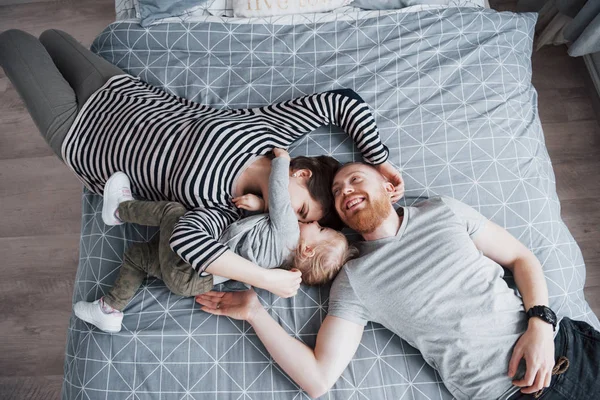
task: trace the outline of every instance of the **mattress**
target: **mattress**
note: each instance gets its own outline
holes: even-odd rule
[[[506,229],[531,249],[542,262],[549,290],[551,307],[560,315],[587,321],[598,329],[600,324],[583,297],[585,267],[580,250],[561,219],[553,172],[538,116],[536,92],[531,84],[531,53],[536,14],[518,14],[471,8],[452,8],[415,12],[359,12],[313,19],[275,21],[211,19],[190,23],[172,23],[143,28],[135,21],[121,21],[111,24],[96,39],[91,49],[127,72],[169,92],[214,107],[244,108],[264,105],[322,91],[346,87],[356,90],[371,106],[384,141],[390,149],[390,162],[402,171],[407,190],[402,206],[435,195],[448,195],[469,204]],[[148,278],[125,310],[122,332],[108,335],[72,316],[69,326],[62,399],[300,399],[309,397],[274,363],[248,323],[202,313],[192,299],[172,295],[160,280]],[[368,324],[357,353],[337,383],[323,398],[330,399],[364,398],[443,399],[452,398],[438,376],[416,349],[378,324]],[[102,197],[84,191],[80,252],[73,301],[93,301],[107,292],[116,278],[124,250],[130,242],[149,240],[157,232],[151,228],[130,224],[114,227],[105,226],[101,220]],[[312,346],[327,309],[329,286],[316,288],[302,287],[297,296],[285,300],[258,289],[259,297],[273,317],[291,335]],[[360,155],[345,134],[334,127],[323,127],[294,143],[291,155],[332,155],[342,162],[360,160]]]

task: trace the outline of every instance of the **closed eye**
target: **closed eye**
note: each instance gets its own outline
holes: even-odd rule
[[[300,208],[300,213],[299,213],[302,219],[306,220],[308,212],[306,205],[303,205],[301,209]]]

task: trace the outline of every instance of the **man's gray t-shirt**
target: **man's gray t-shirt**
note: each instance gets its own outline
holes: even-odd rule
[[[514,344],[527,328],[527,321],[522,301],[503,279],[504,272],[502,267],[482,254],[471,240],[488,221],[474,209],[454,199],[443,197],[429,199],[414,206],[404,208],[403,222],[396,236],[373,241],[358,242],[360,257],[346,264],[335,279],[331,289],[328,314],[364,325],[370,320],[381,324],[420,350],[427,363],[437,370],[449,391],[458,399],[492,399],[503,398],[517,391],[507,374]]]

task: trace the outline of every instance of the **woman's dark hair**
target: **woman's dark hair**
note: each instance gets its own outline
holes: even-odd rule
[[[307,188],[311,197],[322,205],[324,214],[323,218],[318,222],[322,225],[336,229],[341,229],[343,224],[336,212],[334,205],[334,198],[331,190],[334,177],[341,165],[337,160],[331,157],[327,156],[309,157],[299,156],[291,159],[290,166],[291,170],[307,169],[312,172],[311,178],[307,182]]]

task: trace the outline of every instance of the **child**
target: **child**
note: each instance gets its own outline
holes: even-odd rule
[[[244,195],[231,200],[241,210],[269,212],[238,220],[227,228],[220,238],[232,251],[262,267],[270,269],[285,265],[298,270],[304,283],[311,285],[321,284],[331,280],[346,261],[356,256],[357,250],[349,245],[344,235],[340,232],[320,226],[317,222],[299,223],[296,214],[292,208],[288,189],[290,156],[285,150],[275,149],[269,181],[268,207],[263,199],[254,195]],[[170,249],[169,239],[178,220],[187,211],[180,203],[135,201],[131,195],[128,178],[122,173],[116,173],[105,183],[103,219],[109,225],[121,224],[125,221],[160,227],[159,238],[147,243],[134,243],[126,251],[119,275],[113,287],[107,295],[93,302],[80,301],[73,306],[77,317],[107,332],[120,332],[123,315],[122,311],[133,297],[147,275],[160,278],[174,294],[190,297],[212,290],[213,284],[226,281],[227,277],[199,274]]]

